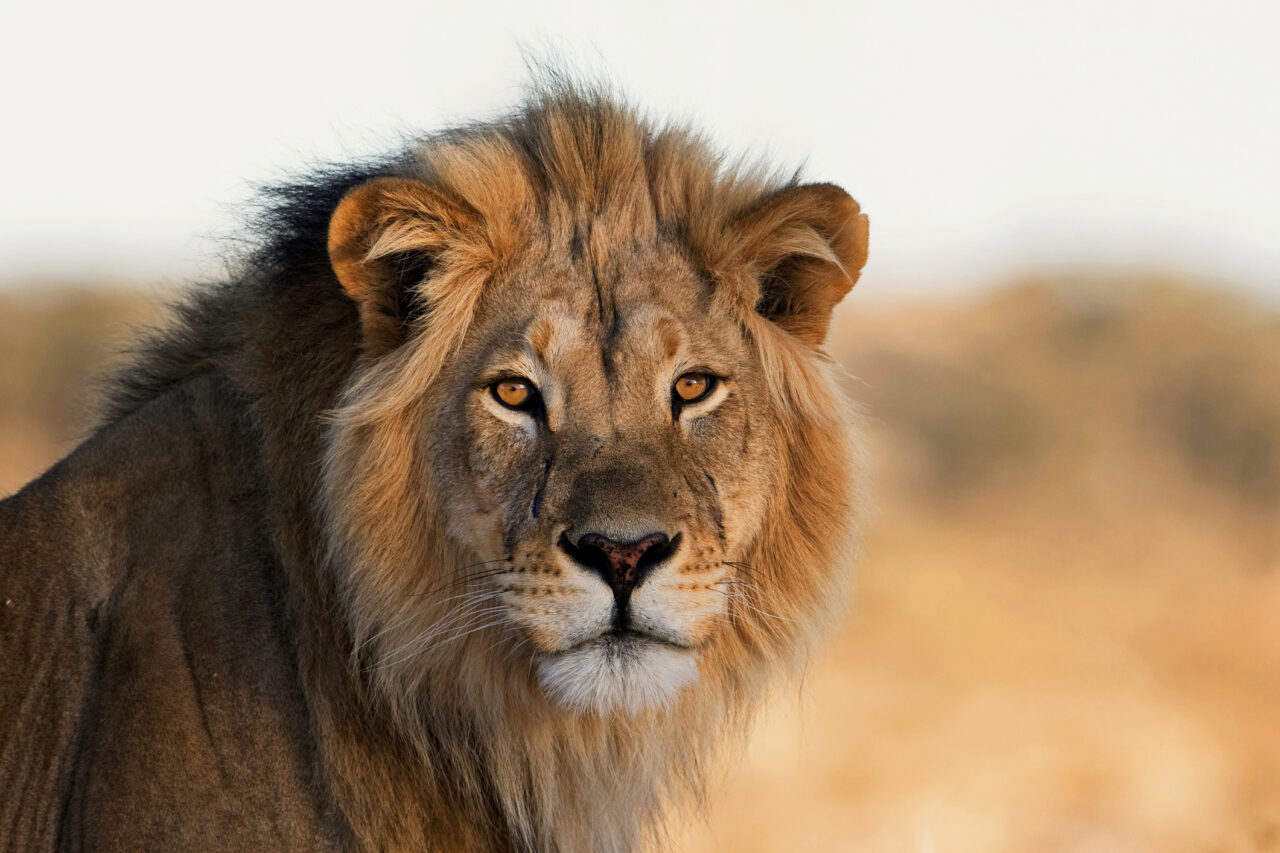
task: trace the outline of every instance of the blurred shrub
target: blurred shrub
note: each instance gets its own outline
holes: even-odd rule
[[[1050,445],[1051,425],[1035,401],[1019,391],[990,378],[971,366],[954,366],[899,352],[877,350],[860,355],[856,368],[868,389],[859,393],[873,417],[905,443],[910,459],[903,460],[917,492],[945,501],[965,498],[978,489],[1017,478]]]
[[[1259,377],[1256,365],[1227,356],[1217,356],[1159,377],[1150,404],[1156,425],[1188,471],[1202,481],[1226,489],[1240,499],[1272,507],[1280,505],[1280,385],[1275,384],[1276,377]]]

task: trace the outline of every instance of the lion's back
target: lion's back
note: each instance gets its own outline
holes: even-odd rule
[[[270,547],[252,429],[243,422],[244,402],[227,381],[206,377],[189,382],[100,433],[40,479],[0,505],[0,787],[0,848],[31,850],[71,847],[201,849],[324,844],[326,834],[312,783],[309,727],[293,655],[279,564]]]

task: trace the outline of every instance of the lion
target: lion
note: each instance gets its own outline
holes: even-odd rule
[[[859,541],[863,479],[853,414],[824,345],[832,311],[854,284],[867,257],[867,218],[845,190],[728,162],[691,129],[651,121],[614,96],[578,85],[539,87],[510,116],[434,134],[379,162],[328,170],[269,192],[254,226],[260,239],[222,284],[196,288],[113,381],[101,427],[73,453],[0,506],[0,832],[7,849],[629,851],[660,844],[673,815],[705,801],[708,772],[742,739],[770,684],[798,672],[843,609]]]

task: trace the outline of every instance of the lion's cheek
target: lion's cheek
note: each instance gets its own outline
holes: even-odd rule
[[[472,425],[472,441],[453,443],[460,451],[437,456],[434,466],[434,487],[437,494],[450,496],[448,500],[439,502],[451,535],[485,560],[494,560],[510,555],[512,542],[528,534],[520,522],[528,523],[530,510],[521,496],[534,493],[535,467],[527,463],[531,449],[501,432],[508,427],[482,422]]]
[[[630,604],[631,618],[636,628],[655,637],[679,646],[696,647],[705,644],[715,632],[726,609],[727,595],[713,582],[674,578],[665,582],[653,582],[640,586],[632,595]]]
[[[760,532],[769,504],[770,491],[762,487],[759,481],[770,479],[762,475],[750,479],[737,491],[726,496],[724,500],[724,530],[726,559],[744,560],[748,550]]]
[[[501,522],[500,508],[479,509],[456,500],[446,507],[448,532],[453,540],[475,555],[478,561],[486,562],[502,560],[506,553]]]
[[[503,602],[508,607],[509,619],[524,635],[538,652],[547,653],[560,652],[592,638],[607,630],[611,623],[613,603],[612,595],[607,586],[599,583],[574,584],[568,583],[509,590],[503,595]]]
[[[726,476],[721,496],[724,525],[724,548],[727,559],[743,560],[764,527],[772,502],[776,503],[779,482],[784,480],[784,468],[789,461],[780,457],[778,450],[781,443],[779,437],[772,434],[768,440],[739,457],[732,477]]]

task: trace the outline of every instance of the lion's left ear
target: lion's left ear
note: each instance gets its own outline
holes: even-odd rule
[[[795,336],[815,346],[824,343],[833,309],[857,281],[867,256],[868,220],[855,200],[840,187],[830,184],[809,184],[783,189],[741,216],[733,225],[744,259],[760,284],[756,310]]]
[[[477,225],[478,216],[464,203],[421,181],[399,178],[379,178],[354,187],[341,200],[330,219],[328,249],[331,264],[342,287],[358,306],[366,352],[377,355],[395,348],[405,339],[411,321],[423,311],[421,284],[445,252],[457,254]]]

